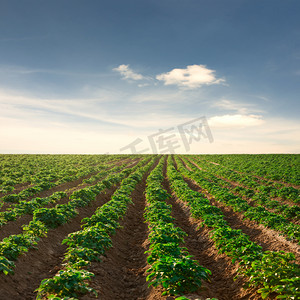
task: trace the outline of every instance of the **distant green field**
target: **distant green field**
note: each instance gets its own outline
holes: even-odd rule
[[[0,272],[1,296],[5,299],[109,299],[197,299],[300,299],[300,254],[299,250],[300,240],[300,155],[280,154],[265,155],[0,155]]]

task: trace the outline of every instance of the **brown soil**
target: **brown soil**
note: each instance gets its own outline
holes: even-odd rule
[[[221,176],[215,174],[213,175],[229,183],[233,187],[226,186],[226,187],[230,192],[239,197],[245,200],[251,206],[257,206],[257,203],[250,198],[245,196],[241,195],[237,192],[232,191],[232,188],[238,186],[242,187],[247,188],[247,187],[243,185],[229,180]],[[278,197],[277,198],[273,198],[269,198],[280,202],[283,204],[286,204],[290,206],[300,206],[300,202],[299,204],[289,201],[283,199]],[[300,221],[293,218],[287,218],[288,221],[292,223],[298,225],[300,224]],[[268,211],[273,213],[277,213],[278,212],[274,209],[269,208],[264,205],[261,205]],[[189,159],[187,160],[199,169],[203,171],[203,169],[195,162]],[[187,169],[191,171],[191,169],[186,165],[184,161],[180,158],[182,162]]]
[[[43,198],[51,195],[55,192],[59,191],[63,191],[76,187],[80,184],[81,184],[84,179],[87,179],[94,175],[98,173],[99,172],[95,172],[90,174],[72,181],[63,183],[47,190],[42,191],[26,199],[26,201],[29,201],[37,197]],[[9,207],[13,207],[15,203],[12,203],[4,202],[1,208],[0,207],[0,211],[4,211],[8,209]],[[123,161],[118,161],[110,166],[110,167],[106,169],[108,170],[116,166],[123,164],[125,160]],[[138,161],[141,159],[136,159],[132,161]],[[26,188],[28,187],[24,187],[22,190]],[[131,161],[131,160],[132,159],[128,160]]]
[[[22,225],[27,224],[31,221],[33,216],[31,215],[22,215],[14,221],[11,221],[6,224],[0,228],[0,240],[13,234],[19,234],[23,232]],[[83,185],[82,180],[85,178],[82,178],[72,182],[69,182],[69,189],[65,190],[66,193],[67,191],[67,197],[62,198],[61,200],[54,204],[51,204],[44,207],[53,207],[57,204],[64,204],[68,202],[70,200],[69,197],[75,190],[78,190],[91,185],[91,184],[84,184]],[[136,165],[139,161],[140,160],[136,160],[136,161],[130,163],[127,167],[132,167]],[[102,178],[97,181],[99,181],[103,180],[103,178]],[[114,167],[115,165],[111,167],[108,170]],[[93,186],[95,183],[92,184]]]
[[[147,257],[145,253],[147,246],[148,229],[143,217],[145,206],[145,199],[144,192],[146,184],[146,179],[152,169],[156,166],[156,162],[148,173],[144,175],[143,180],[136,187],[131,196],[133,203],[129,205],[126,214],[120,223],[122,228],[117,230],[116,234],[112,238],[113,247],[109,249],[101,262],[96,262],[92,264],[91,270],[95,275],[90,285],[99,292],[97,296],[89,294],[82,297],[83,300],[92,299],[126,299],[130,300],[137,299],[147,299],[151,292],[146,281]],[[163,298],[155,298],[158,299],[165,299]]]
[[[249,173],[238,171],[230,168],[230,167],[222,165],[219,164],[211,161],[208,161],[208,162],[213,164],[216,165],[223,167],[229,168],[233,171],[240,174],[245,175],[249,175],[258,179],[262,181],[262,180],[266,180],[272,183],[279,183],[284,185],[288,187],[295,187],[293,188],[299,189],[300,187],[300,185],[296,185],[291,183],[285,182],[284,181],[272,180],[272,179],[260,176],[258,176],[252,173],[249,174]]]
[[[29,183],[31,182],[27,182],[25,183],[21,183],[17,184],[14,186],[14,190],[10,192],[6,193],[0,193],[0,198],[6,195],[12,194],[16,194],[27,188],[34,186]]]
[[[233,186],[231,187],[238,187],[236,186],[242,187],[248,189],[253,189],[248,187],[248,186],[241,184],[241,183],[230,180],[222,176],[215,174],[213,175],[227,182]],[[287,200],[280,197],[270,197],[270,199],[279,201],[284,204],[291,206],[297,205],[295,206],[300,206],[300,203],[296,203],[290,200]],[[190,159],[188,159],[188,161],[196,166],[199,170],[206,171],[197,164],[197,162],[195,162]],[[255,192],[259,192],[260,191],[254,190]]]
[[[201,265],[207,268],[211,271],[210,281],[203,281],[203,286],[196,292],[192,294],[186,295],[192,298],[205,299],[214,297],[220,300],[251,299],[262,299],[255,293],[257,292],[253,289],[245,291],[242,287],[245,282],[242,278],[234,279],[237,276],[238,264],[233,264],[228,256],[219,253],[213,242],[209,237],[211,230],[205,226],[204,227],[200,226],[202,221],[196,220],[191,217],[189,208],[172,193],[170,187],[169,183],[166,179],[164,182],[164,187],[172,196],[168,202],[172,205],[172,214],[175,219],[175,225],[179,227],[189,235],[185,239],[185,246],[189,252],[199,263]]]
[[[47,237],[42,239],[37,245],[38,249],[31,249],[26,255],[22,255],[15,263],[16,266],[14,275],[0,275],[0,282],[1,290],[0,299],[7,300],[27,300],[36,298],[34,291],[40,284],[41,280],[54,276],[59,269],[63,259],[63,255],[66,249],[66,246],[61,244],[62,241],[69,233],[77,231],[81,229],[81,219],[92,216],[97,208],[107,202],[118,186],[110,189],[105,193],[100,193],[95,200],[89,206],[79,209],[79,215],[65,224],[49,231]]]
[[[19,183],[15,185],[14,186],[14,190],[10,192],[6,193],[1,193],[0,191],[0,198],[6,195],[13,194],[17,194],[23,190],[30,187],[31,187],[35,186],[29,182],[24,182],[26,183]],[[125,162],[129,160],[130,162],[131,158],[120,158],[122,159],[112,160],[104,163],[108,165],[112,164],[116,164],[117,165]],[[93,166],[96,166],[102,163],[98,163]]]
[[[84,179],[88,179],[88,178],[97,173],[93,173],[75,180],[74,181],[66,182],[54,187],[47,190],[42,191],[26,199],[26,201],[29,201],[37,197],[43,198],[51,195],[55,192],[59,191],[63,191],[67,189],[69,189],[78,185],[81,184]],[[1,206],[0,211],[6,211],[8,208],[13,207],[14,207],[14,203],[4,202],[2,208]]]
[[[98,195],[96,200],[89,206],[79,210],[79,215],[73,219],[68,223],[53,230],[49,231],[48,236],[40,241],[37,250],[30,250],[27,255],[22,255],[16,263],[15,274],[6,276],[2,274],[0,276],[0,285],[3,289],[0,299],[11,300],[26,299],[34,299],[35,295],[34,290],[39,286],[42,279],[52,277],[62,268],[63,256],[67,246],[61,244],[62,240],[70,233],[81,229],[81,219],[92,215],[98,207],[109,201],[113,193],[118,187],[114,187],[105,194]],[[109,250],[113,253],[113,259],[117,260],[115,269],[116,273],[105,282],[104,286],[115,280],[117,283],[120,279],[120,269],[125,271],[124,276],[129,276],[129,279],[125,280],[125,285],[117,293],[123,293],[125,289],[134,295],[141,287],[142,282],[145,283],[144,288],[148,291],[145,275],[141,281],[140,274],[145,272],[144,267],[146,260],[145,250],[143,242],[147,236],[147,229],[143,219],[143,214],[144,202],[140,200],[143,199],[143,192],[145,188],[145,177],[143,182],[138,185],[136,189],[132,194],[135,205],[131,205],[128,213],[122,223],[125,230],[125,237],[121,241],[114,235],[114,247]],[[124,265],[122,267],[118,254],[124,250],[126,252],[123,261]],[[97,285],[97,280],[103,280],[103,276],[96,273],[95,281]],[[114,270],[108,266],[107,274],[111,274]],[[122,238],[123,233],[121,229],[117,231]],[[132,285],[136,286],[136,291],[132,290]],[[117,256],[114,256],[114,252],[117,248]],[[134,283],[128,285],[128,280]],[[132,296],[127,299],[134,299]],[[109,259],[109,251],[107,256]]]
[[[208,199],[210,200],[211,204],[220,208],[225,217],[225,219],[232,228],[237,229],[241,229],[244,233],[248,235],[252,241],[257,243],[262,246],[264,251],[268,250],[271,251],[277,251],[282,250],[287,252],[291,252],[295,254],[297,263],[300,263],[300,248],[298,244],[287,240],[281,235],[276,231],[268,228],[256,222],[247,219],[243,219],[243,214],[233,211],[232,208],[225,205],[218,201],[211,195],[205,190],[200,187],[197,183],[190,179],[184,177],[184,179],[188,184],[190,188],[201,193],[205,194]]]
[[[90,271],[95,274],[89,285],[98,291],[98,296],[88,294],[81,297],[82,300],[97,299],[109,300],[113,299],[148,300],[173,300],[177,297],[162,296],[163,288],[149,288],[146,279],[148,266],[145,251],[149,249],[148,234],[148,228],[143,216],[146,203],[144,193],[146,185],[146,178],[159,161],[156,161],[132,193],[133,204],[129,204],[127,212],[121,222],[122,227],[112,237],[112,246],[106,253],[101,262],[92,263]],[[256,300],[261,299],[255,288],[245,290],[241,287],[245,281],[242,277],[234,280],[238,270],[238,264],[232,263],[229,257],[218,252],[209,236],[211,231],[208,227],[200,227],[201,221],[192,218],[188,207],[173,195],[168,201],[172,206],[172,214],[175,219],[175,225],[184,230],[188,235],[185,239],[185,245],[192,256],[203,266],[212,271],[210,281],[204,282],[202,287],[196,293],[185,295],[191,299],[203,300],[209,297],[215,297],[221,300]],[[61,244],[62,240],[70,233],[81,229],[81,219],[92,215],[98,207],[109,201],[117,186],[98,196],[96,200],[86,207],[80,209],[78,215],[68,223],[48,232],[48,236],[40,241],[36,250],[32,249],[26,255],[22,255],[16,262],[15,275],[0,275],[0,285],[1,289],[0,300],[24,300],[35,299],[36,294],[34,290],[38,287],[43,279],[53,277],[62,268],[63,258],[66,246]],[[242,229],[253,241],[257,241],[266,250],[286,250],[291,246],[280,236],[273,235],[274,232],[250,221],[245,220],[237,213],[217,202],[206,193],[212,204],[221,208],[228,223],[234,228]],[[204,192],[191,180],[185,180],[193,190]],[[164,170],[165,179],[162,185],[171,193],[170,186],[166,176],[166,164]],[[300,253],[296,253],[298,260]],[[19,220],[11,223],[17,224]]]

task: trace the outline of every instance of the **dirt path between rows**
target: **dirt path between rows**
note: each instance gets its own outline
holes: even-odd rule
[[[152,166],[149,172],[144,175],[143,179],[136,187],[131,196],[133,204],[129,204],[126,214],[120,223],[122,228],[117,230],[116,234],[112,238],[113,247],[108,250],[103,258],[102,262],[93,262],[91,270],[95,275],[91,282],[91,286],[98,291],[98,297],[89,294],[79,298],[83,300],[94,299],[110,300],[112,299],[133,300],[135,299],[144,300],[151,296],[151,292],[146,281],[147,257],[145,253],[147,246],[148,229],[143,216],[145,207],[146,200],[144,194],[146,183],[146,179],[150,172],[158,164],[158,159]],[[164,298],[155,298],[158,299],[166,299]]]
[[[255,290],[249,288],[246,292],[242,287],[245,281],[241,278],[236,280],[234,279],[237,274],[238,264],[233,264],[228,256],[223,254],[219,254],[217,249],[214,245],[214,242],[209,238],[211,230],[205,226],[203,227],[198,227],[201,223],[190,216],[190,209],[171,192],[169,181],[167,179],[166,173],[165,173],[164,187],[172,196],[168,203],[172,205],[172,215],[175,219],[175,225],[179,227],[189,235],[185,239],[185,245],[192,256],[203,266],[209,269],[212,273],[210,277],[210,281],[203,281],[203,286],[195,293],[187,295],[194,299],[198,297],[201,299],[212,298],[214,297],[220,300],[255,299],[260,299]]]
[[[32,187],[35,185],[30,183],[32,182],[26,182],[24,183],[18,183],[14,186],[14,190],[10,192],[6,193],[1,193],[0,191],[0,198],[7,195],[12,194],[17,194],[23,190],[27,188]],[[94,165],[95,166],[102,164],[110,165],[111,164],[116,164],[116,165],[120,163],[124,163],[126,160],[130,160],[132,158],[121,158],[123,159],[111,160],[107,162],[100,162]]]
[[[255,242],[260,245],[261,245],[264,251],[281,251],[290,252],[294,253],[296,258],[296,262],[299,263],[300,261],[300,248],[298,244],[290,241],[286,240],[284,236],[280,235],[277,231],[273,230],[255,222],[247,219],[243,219],[243,215],[241,213],[235,212],[229,207],[222,203],[218,201],[211,195],[207,191],[203,189],[195,182],[191,179],[184,177],[184,179],[191,189],[200,193],[204,194],[210,201],[213,206],[219,207],[224,215],[225,219],[232,228],[236,229],[240,229],[246,234],[250,237],[251,241]]]
[[[232,186],[225,185],[221,185],[234,195],[239,197],[246,201],[250,206],[254,207],[258,206],[258,203],[250,197],[247,197],[243,195],[240,195],[239,193],[232,190],[235,186],[239,186],[243,187],[243,185],[239,185],[234,183],[227,179],[222,177],[215,174],[212,174],[215,176],[225,181],[231,185]],[[283,204],[286,204],[290,206],[300,206],[300,204],[298,204],[283,200],[279,197],[275,198],[271,198],[270,196],[270,199],[278,201]],[[299,219],[292,218],[286,218],[289,222],[299,226],[300,223]],[[278,212],[274,209],[272,209],[265,206],[267,205],[262,205],[266,210],[272,213],[281,214],[282,216],[281,212]],[[195,162],[189,159],[188,160],[188,161],[200,170],[206,172],[206,170],[204,170]],[[192,171],[191,170],[184,161],[183,161],[181,157],[180,159],[186,168],[190,171]],[[253,190],[257,193],[259,193],[259,191]],[[261,224],[262,228],[264,228],[263,224],[262,226]],[[285,238],[284,241],[288,241]],[[276,233],[275,229],[274,232]],[[279,235],[278,232],[277,235]]]
[[[248,175],[252,176],[256,178],[260,181],[264,181],[265,180],[270,182],[274,184],[277,183],[283,184],[284,186],[289,187],[293,187],[297,189],[299,189],[300,187],[300,185],[296,185],[296,184],[286,182],[277,180],[273,180],[269,178],[256,175],[255,174],[251,172],[250,174],[246,172],[242,172],[234,169],[229,166],[223,165],[210,161],[205,160],[205,161],[218,166],[227,168],[232,171],[242,175]]]
[[[213,171],[208,171],[199,166],[198,163],[190,159],[187,159],[190,163],[194,164],[198,169],[208,173],[209,174],[210,173],[214,175],[214,176],[223,180],[230,184],[233,187],[231,188],[237,187],[241,187],[247,189],[253,190],[255,193],[259,193],[259,191],[255,189],[241,183],[234,181],[233,181],[222,176],[214,173]],[[300,203],[293,202],[292,200],[284,199],[280,197],[275,197],[267,196],[272,200],[280,201],[283,204],[285,204],[289,206],[300,206]],[[243,197],[243,198],[251,201],[251,198]],[[272,210],[268,208],[269,211],[273,211]],[[239,194],[237,193],[233,193],[237,195]],[[183,159],[181,158],[180,158],[181,160]]]
[[[30,182],[26,182],[24,183],[19,183],[14,186],[14,190],[10,192],[5,193],[1,193],[0,191],[0,198],[1,198],[6,195],[12,194],[16,194],[20,192],[25,189],[33,186]]]
[[[205,194],[210,201],[212,205],[220,208],[225,217],[225,219],[232,228],[237,229],[241,229],[244,233],[248,235],[252,241],[262,246],[264,251],[278,251],[282,250],[287,252],[291,252],[295,254],[297,262],[298,264],[300,261],[300,247],[295,243],[288,241],[276,231],[266,227],[253,221],[247,219],[243,219],[243,216],[239,213],[233,211],[231,207],[226,206],[220,202],[216,201],[214,197],[199,187],[196,183],[189,179],[184,178],[187,183],[191,189],[200,193]]]
[[[85,176],[79,178],[73,181],[69,181],[53,187],[47,190],[44,190],[32,196],[27,198],[26,201],[29,201],[37,197],[44,198],[44,197],[48,197],[54,193],[54,192],[68,190],[66,189],[71,189],[82,183],[84,179],[88,179],[94,175],[102,171],[97,171]],[[9,208],[14,206],[14,203],[4,202],[3,203],[2,207],[0,207],[1,212],[6,210]],[[123,164],[125,160],[123,161],[118,161],[113,164],[110,164],[107,169],[108,170],[116,166]],[[128,158],[129,162],[132,160]],[[137,159],[133,160],[134,161]]]
[[[79,209],[79,215],[65,224],[49,231],[47,237],[41,239],[37,246],[38,250],[32,249],[25,255],[21,255],[19,259],[16,262],[15,275],[8,275],[0,274],[0,281],[1,291],[0,298],[2,300],[24,300],[35,299],[36,294],[33,292],[39,286],[42,279],[48,278],[54,276],[61,267],[61,265],[66,246],[61,244],[62,240],[70,233],[80,230],[81,221],[83,218],[92,216],[97,208],[110,200],[111,197],[119,185],[117,185],[103,193],[99,194],[93,202],[88,206]]]
[[[23,232],[22,226],[23,224],[27,224],[32,220],[33,216],[33,215],[26,214],[21,216],[14,221],[10,221],[6,224],[0,228],[0,241],[4,238],[10,235],[15,234],[19,234]],[[94,185],[98,182],[102,181],[106,176],[104,176],[96,181],[96,182],[92,184],[88,184],[82,183],[82,182],[84,178],[81,178],[81,180],[77,180],[69,183],[69,189],[65,190],[67,193],[67,197],[65,197],[58,201],[54,204],[50,204],[43,207],[53,207],[57,204],[64,204],[70,201],[69,196],[76,190],[78,190],[88,186]],[[125,168],[133,167],[141,160],[136,160],[127,165]],[[108,170],[116,166],[117,165],[114,165],[107,169]]]

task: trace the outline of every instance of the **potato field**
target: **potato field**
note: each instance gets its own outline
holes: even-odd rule
[[[0,155],[0,300],[50,299],[55,300],[122,299],[135,300],[188,299],[217,299],[221,300],[250,299],[300,299],[300,195],[300,155],[288,154],[240,155]]]

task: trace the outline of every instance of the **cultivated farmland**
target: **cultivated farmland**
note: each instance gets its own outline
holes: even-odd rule
[[[0,299],[6,300],[43,299],[105,299],[138,299],[143,300],[180,299],[300,299],[300,195],[300,155],[0,155]]]

